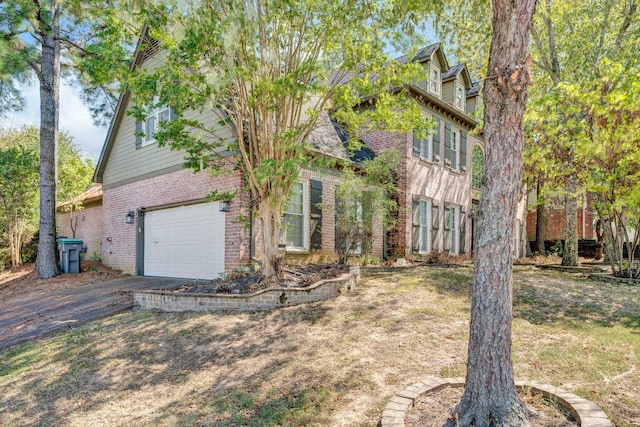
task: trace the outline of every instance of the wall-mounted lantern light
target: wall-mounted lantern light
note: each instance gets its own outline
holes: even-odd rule
[[[223,201],[219,201],[219,211],[222,212],[228,212],[229,208],[229,202],[227,201],[221,200]]]
[[[134,220],[135,214],[133,210],[131,210],[127,213],[126,218],[126,223],[129,224],[133,224]]]

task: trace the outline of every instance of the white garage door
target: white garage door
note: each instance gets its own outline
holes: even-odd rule
[[[213,279],[224,271],[224,259],[225,237],[224,226],[225,214],[219,211],[218,202],[213,202],[146,212],[144,222],[144,276],[157,276],[202,279]]]

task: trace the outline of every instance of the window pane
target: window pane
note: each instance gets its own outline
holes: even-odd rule
[[[300,248],[304,247],[304,183],[300,182],[295,182],[292,188],[284,217],[284,242],[287,247],[296,247]]]
[[[303,211],[303,184],[300,182],[295,182],[293,186],[290,195],[289,201],[287,205],[286,214],[295,214],[302,215]]]
[[[156,126],[156,122],[155,115],[154,115],[147,117],[145,124],[145,137],[147,141],[152,140],[155,132]]]
[[[171,121],[170,120],[170,109],[165,107],[165,108],[160,110],[158,114],[158,118],[159,122]]]
[[[299,215],[290,215],[285,215],[286,239],[286,245],[293,247],[303,247],[303,216]]]

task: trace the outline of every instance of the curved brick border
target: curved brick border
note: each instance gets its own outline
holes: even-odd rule
[[[559,271],[567,273],[599,273],[605,270],[598,266],[579,266],[575,267],[571,266],[565,266],[554,264],[537,264],[536,267],[545,270]]]
[[[360,272],[359,267],[350,267],[349,272],[335,279],[323,280],[305,288],[269,288],[250,294],[214,294],[192,293],[179,293],[156,290],[134,292],[133,296],[135,307],[143,309],[157,309],[170,312],[191,311],[207,311],[230,310],[244,311],[253,310],[267,310],[275,308],[325,300],[355,289],[360,282]]]
[[[616,277],[611,274],[590,274],[589,277],[590,279],[604,282],[615,283],[633,286],[640,286],[640,279],[632,279],[626,278]]]
[[[464,387],[464,378],[448,378],[444,379],[428,378],[428,379],[412,384],[393,396],[383,411],[381,420],[377,425],[381,427],[405,427],[405,414],[413,405],[415,401],[425,394],[447,387]],[[517,389],[528,388],[533,392],[541,394],[547,398],[556,400],[562,405],[569,410],[582,427],[612,427],[612,423],[608,419],[605,413],[596,405],[562,389],[533,381],[516,381]]]

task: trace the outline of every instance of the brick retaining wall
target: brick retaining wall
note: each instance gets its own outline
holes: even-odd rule
[[[157,290],[134,292],[134,304],[137,308],[148,309],[156,309],[169,312],[235,310],[239,311],[268,310],[275,308],[325,300],[353,291],[360,282],[360,274],[359,267],[352,267],[349,272],[335,279],[323,280],[304,288],[272,288],[259,291],[252,294],[223,294],[179,293]]]

